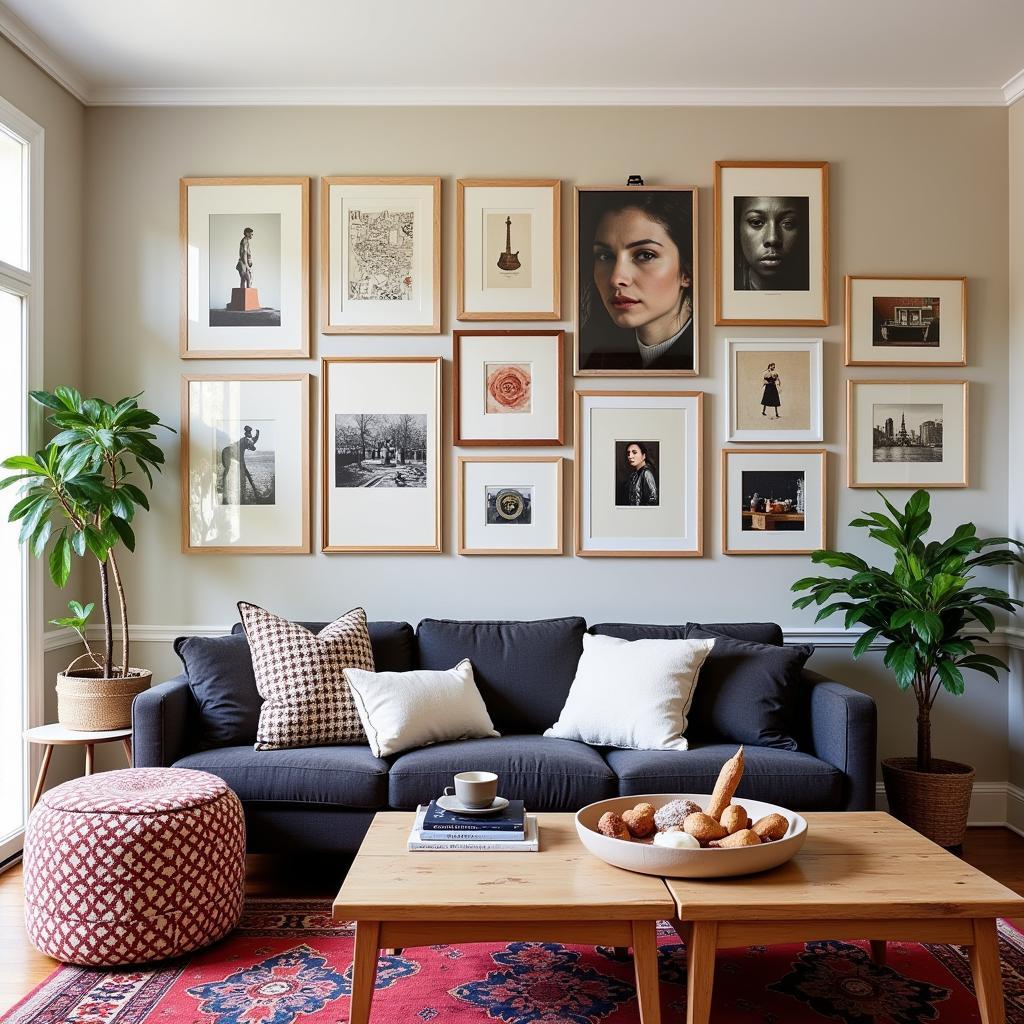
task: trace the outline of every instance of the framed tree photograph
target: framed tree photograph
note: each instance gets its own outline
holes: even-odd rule
[[[321,227],[321,331],[326,334],[440,334],[440,285],[441,189],[439,177],[327,177],[321,179],[320,223]]]
[[[968,385],[966,381],[906,381],[848,380],[848,487],[913,488],[967,487],[968,483]]]
[[[563,459],[559,456],[465,456],[458,459],[459,494],[458,552],[465,555],[562,555],[562,473]]]
[[[464,321],[521,320],[559,320],[561,315],[561,219],[560,210],[561,182],[553,179],[458,179],[457,184],[457,319]]]
[[[645,186],[613,187],[578,186],[574,194],[575,328],[575,372],[577,376],[696,376],[699,364],[697,189],[689,186]]]
[[[329,357],[322,359],[322,550],[329,552],[388,551],[441,552],[441,446],[441,357]]]
[[[872,277],[847,276],[845,280],[845,322],[846,366],[966,366],[966,277],[876,276]]]
[[[718,161],[715,165],[715,325],[827,326],[828,322],[828,164],[824,162],[796,162]]]
[[[564,331],[552,330],[506,330],[454,331],[453,340],[454,444],[458,446],[490,445],[550,446],[563,444],[563,365]]]
[[[726,437],[731,442],[794,442],[823,440],[822,363],[823,339],[745,339],[726,339]]]
[[[179,179],[181,309],[180,356],[185,359],[309,357],[310,349],[309,294],[309,179],[305,177],[214,177]]]
[[[310,374],[183,376],[181,390],[182,551],[187,554],[310,553],[310,510],[309,458]]]
[[[760,554],[764,555],[807,554],[826,546],[826,451],[822,449],[764,449],[756,451],[724,449],[722,453],[722,550],[727,555]]]
[[[703,555],[702,522],[703,392],[646,392],[580,391],[575,396],[574,500],[575,550],[580,556],[629,557],[690,557]]]

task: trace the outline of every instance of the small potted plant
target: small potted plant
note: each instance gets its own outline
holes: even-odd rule
[[[92,556],[98,565],[104,628],[103,653],[92,651],[84,632],[93,606],[69,601],[70,617],[52,621],[77,630],[87,650],[57,677],[58,719],[65,728],[88,731],[128,728],[132,699],[151,684],[152,673],[131,666],[127,603],[114,549],[122,545],[134,552],[135,538],[131,524],[138,507],[150,508],[145,492],[129,480],[137,470],[152,487],[152,470],[160,470],[165,458],[151,428],[162,425],[157,415],[139,407],[136,394],[111,404],[96,398],[85,399],[73,388],[59,387],[53,392],[31,391],[31,400],[51,411],[46,420],[59,430],[40,452],[9,457],[1,465],[14,473],[0,481],[0,487],[19,486],[20,496],[10,511],[9,520],[22,522],[19,539],[37,558],[46,555],[51,580],[61,589],[67,584],[74,556]],[[121,664],[115,664],[110,590],[117,595],[121,629]]]
[[[1000,588],[974,585],[974,572],[981,567],[1024,565],[1021,542],[1007,538],[978,538],[974,523],[961,524],[946,540],[923,541],[932,523],[929,493],[918,489],[901,512],[879,492],[890,514],[864,512],[849,525],[869,530],[869,537],[892,549],[895,561],[890,571],[876,567],[854,554],[827,550],[813,552],[811,561],[853,573],[845,577],[807,577],[792,584],[793,591],[810,591],[793,602],[795,608],[820,605],[815,622],[844,611],[846,629],[858,624],[867,627],[851,651],[857,659],[878,640],[886,641],[884,660],[901,690],[912,690],[918,705],[916,757],[885,758],[881,764],[890,812],[942,846],[958,846],[963,842],[974,776],[971,766],[932,757],[930,712],[941,690],[960,696],[965,690],[964,669],[973,669],[998,680],[998,670],[1009,671],[1002,660],[976,650],[996,628],[992,607],[1011,613],[1024,605]]]

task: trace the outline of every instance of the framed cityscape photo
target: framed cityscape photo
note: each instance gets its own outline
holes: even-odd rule
[[[458,179],[457,184],[457,318],[462,321],[523,320],[559,320],[561,315],[560,181],[551,179]]]
[[[848,380],[848,487],[921,488],[966,487],[968,483],[968,386],[966,381],[900,381]]]
[[[644,186],[614,187],[578,186],[574,194],[575,328],[575,372],[577,376],[696,376],[699,364],[697,189],[689,186]]]
[[[440,334],[440,285],[441,189],[439,177],[327,177],[321,179],[320,223],[321,227],[321,331],[326,334]]]
[[[308,357],[310,350],[309,293],[309,179],[305,177],[214,177],[179,179],[180,244],[180,354],[182,358],[273,358]]]
[[[187,554],[310,553],[309,408],[310,374],[183,376],[181,394],[182,551]]]
[[[465,555],[562,555],[562,473],[563,459],[559,456],[492,456],[488,457],[458,457],[459,493],[458,552]]]
[[[575,551],[580,556],[694,557],[702,555],[702,510],[703,392],[640,392],[576,391],[574,481]]]
[[[322,359],[322,550],[328,552],[388,551],[441,552],[441,499],[442,489],[441,436],[441,357],[329,357]]]
[[[726,343],[726,437],[731,442],[780,442],[821,441],[823,437],[822,382],[822,339],[728,339]]]
[[[794,162],[718,161],[715,165],[715,325],[760,325],[824,326],[828,325],[828,164],[824,162]]]
[[[966,366],[966,324],[967,310],[965,277],[878,276],[870,277],[847,276],[845,280],[846,311],[845,320],[846,365],[899,366]]]
[[[760,554],[764,555],[807,554],[826,547],[826,451],[822,449],[764,449],[756,451],[724,449],[722,453],[722,550],[727,555]]]
[[[553,330],[534,330],[454,331],[453,339],[454,444],[458,446],[490,445],[550,446],[563,444],[563,363],[564,331]]]

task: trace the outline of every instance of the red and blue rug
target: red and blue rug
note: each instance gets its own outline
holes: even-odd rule
[[[2,1019],[9,1024],[340,1024],[348,1020],[353,927],[332,923],[329,904],[322,900],[251,900],[239,929],[224,941],[196,955],[149,969],[101,971],[62,966]],[[371,1018],[373,1024],[633,1024],[639,1021],[631,961],[618,959],[611,948],[515,942],[504,944],[457,944],[415,948],[381,958]],[[719,951],[712,1024],[921,1024],[968,1024],[979,1020],[966,950],[956,946],[890,943],[886,966],[874,965],[865,945],[828,941]],[[666,1024],[686,1018],[686,949],[667,926],[659,938],[662,1014]],[[1008,1024],[1024,1024],[1024,935],[1000,921],[999,934]]]

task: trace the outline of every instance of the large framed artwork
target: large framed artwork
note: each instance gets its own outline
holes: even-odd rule
[[[461,179],[457,180],[457,318],[462,321],[519,320],[559,320],[561,315],[560,248],[560,181],[551,179]]]
[[[320,223],[321,227],[321,331],[326,334],[440,334],[440,285],[441,189],[439,177],[327,177],[321,179]]]
[[[966,277],[875,276],[871,277],[847,276],[845,280],[846,311],[845,320],[846,365],[895,366],[966,366]]]
[[[579,376],[695,376],[699,365],[697,189],[687,186],[578,187],[574,192],[575,328],[575,373]]]
[[[309,422],[310,374],[183,376],[181,390],[182,551],[186,553],[310,553]]]
[[[826,326],[828,322],[828,164],[824,162],[794,162],[718,161],[715,165],[715,325],[767,325]]]
[[[581,556],[612,556],[681,557],[702,555],[702,508],[703,392],[640,392],[582,391],[576,393],[574,478],[575,522],[575,552]]]
[[[309,298],[309,179],[305,177],[213,177],[179,179],[181,309],[180,350],[181,358],[271,358],[308,357],[310,351]]]
[[[848,487],[915,488],[966,487],[968,483],[968,384],[962,380],[898,381],[848,380]]]
[[[329,357],[322,359],[322,549],[326,552],[388,551],[441,552],[441,386],[442,358],[438,357]]]

